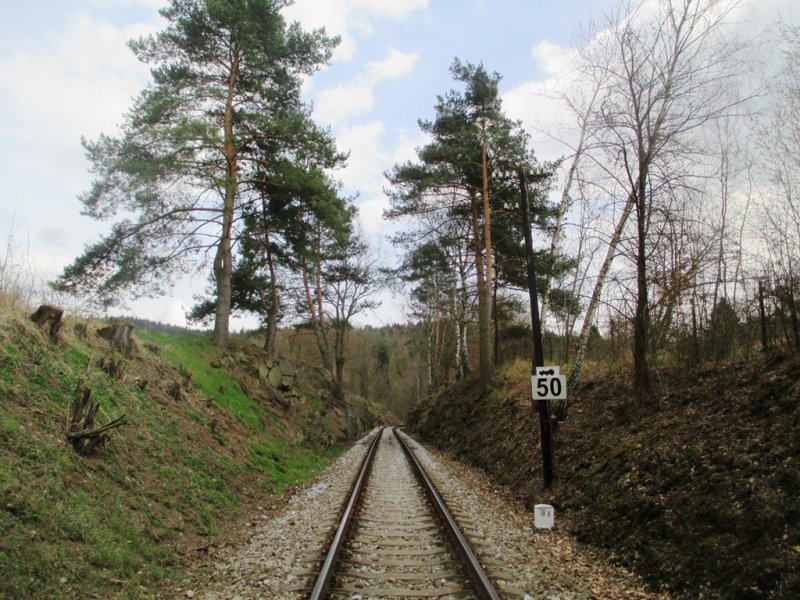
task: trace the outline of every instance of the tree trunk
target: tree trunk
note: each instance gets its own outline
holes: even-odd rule
[[[798,317],[794,294],[794,287],[792,282],[790,285],[785,288],[785,290],[790,317],[790,321],[792,329],[792,340],[796,351],[800,352],[800,320]]]
[[[634,363],[634,393],[637,402],[643,403],[648,401],[650,394],[650,378],[648,360],[648,337],[650,322],[648,297],[646,256],[647,210],[645,197],[646,171],[640,178],[636,198],[637,228],[637,253],[636,257],[637,275],[637,291],[636,308],[633,325],[634,333],[633,359]]]
[[[441,324],[440,293],[438,279],[434,275],[433,279],[434,293],[433,333],[433,356],[435,357],[433,378],[434,386],[437,387],[442,383],[442,359],[441,361],[443,346]]]
[[[237,151],[233,134],[233,99],[239,71],[239,51],[234,50],[229,79],[224,118],[224,152],[226,164],[226,173],[225,190],[222,214],[222,232],[214,262],[214,273],[217,291],[217,300],[213,338],[217,348],[226,348],[229,340],[229,327],[232,297],[232,247],[231,236],[238,181]]]
[[[634,204],[634,196],[630,195],[625,205],[609,244],[605,258],[598,275],[590,301],[587,307],[585,316],[578,340],[578,344],[571,373],[568,380],[568,388],[574,389],[579,380],[583,360],[587,349],[590,332],[600,300],[605,281],[616,253],[623,231],[632,211]]]
[[[68,418],[66,435],[67,439],[80,454],[89,455],[107,439],[106,432],[121,425],[125,422],[125,413],[105,425],[99,427],[95,427],[95,418],[100,405],[93,401],[93,389],[85,388],[83,380],[79,380],[75,390],[73,403]]]
[[[267,211],[266,202],[262,202],[262,214],[265,244],[265,251],[270,278],[270,304],[267,310],[267,319],[264,349],[270,357],[274,356],[277,331],[277,318],[280,307],[280,301],[277,286],[277,275],[271,249],[269,230],[269,223]]]
[[[345,352],[346,342],[346,325],[343,323],[339,323],[336,332],[335,350],[336,384],[336,394],[339,399],[344,399],[344,368],[346,360]]]
[[[540,311],[540,320],[542,328],[546,330],[547,313],[549,308],[550,291],[553,273],[553,266],[560,237],[563,217],[569,205],[571,189],[573,185],[588,133],[589,127],[589,118],[601,88],[598,84],[584,114],[578,118],[582,118],[582,123],[578,141],[573,159],[567,174],[566,180],[562,191],[561,200],[557,214],[556,223],[551,242],[548,266],[545,276]]]
[[[48,326],[48,332],[49,336],[53,342],[58,343],[61,337],[61,332],[63,325],[63,318],[64,310],[50,305],[40,305],[36,312],[31,315],[31,320],[41,327]]]
[[[487,330],[485,343],[487,344],[487,360],[492,351],[492,341],[490,335],[491,322],[493,321],[494,305],[492,293],[494,280],[493,257],[491,230],[491,211],[489,191],[488,166],[485,126],[485,120],[482,124],[483,129],[482,154],[482,194],[484,221],[485,269],[485,276],[483,284],[485,297],[484,309],[487,313],[485,318]],[[487,384],[492,370],[492,365],[488,365]]]
[[[494,338],[493,343],[493,364],[496,368],[500,363],[500,342],[498,322],[498,301],[497,303],[498,285],[497,279],[495,276],[492,286],[492,304],[491,309]]]
[[[457,286],[454,286],[451,299],[452,301],[454,339],[454,349],[453,362],[455,369],[455,380],[460,381],[464,376],[461,366],[461,316],[459,312],[458,299],[457,300],[458,292]]]
[[[457,314],[457,324],[459,340],[457,354],[458,372],[461,378],[466,377],[470,370],[469,363],[468,341],[467,318],[467,312],[469,303],[466,268],[464,264],[465,258],[461,256],[459,251],[459,258],[458,269],[460,282],[460,286],[457,292],[459,295],[459,304]]]
[[[692,332],[692,366],[696,366],[700,364],[700,350],[697,320],[695,298],[693,294],[691,301]]]
[[[426,393],[431,394],[434,388],[434,364],[433,359],[434,355],[433,342],[433,324],[431,323],[428,330],[426,349],[427,375],[427,388]]]
[[[769,349],[769,341],[767,327],[767,322],[765,309],[763,280],[759,279],[758,283],[759,309],[760,324],[762,347],[765,351]]]
[[[322,272],[322,227],[321,223],[317,223],[317,231],[315,259],[314,265],[317,321],[320,335],[325,351],[329,354],[330,350],[327,335],[329,325],[325,321],[325,313],[323,305]],[[330,357],[328,356],[326,360],[330,365]]]
[[[478,222],[477,201],[473,193],[471,200],[471,210],[478,290],[479,344],[479,374],[481,387],[485,390],[488,386],[491,375],[489,306],[490,302],[486,292],[485,275],[483,264],[482,247]]]
[[[310,321],[322,362],[324,368],[330,372],[333,372],[333,367],[328,348],[327,340],[322,330],[323,324],[321,323],[322,315],[318,316],[316,313],[316,306],[311,293],[308,271],[304,266],[302,272],[306,303]]]
[[[106,340],[111,344],[113,348],[120,352],[123,356],[127,357],[136,350],[136,345],[131,336],[134,329],[133,325],[120,320],[115,319],[109,325],[98,330],[97,335]]]

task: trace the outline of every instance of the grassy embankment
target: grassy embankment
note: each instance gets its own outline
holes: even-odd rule
[[[209,366],[219,355],[204,335],[139,334],[139,351],[125,362],[122,380],[110,376],[99,367],[102,357],[112,355],[105,341],[95,337],[92,324],[84,338],[74,334],[68,320],[63,341],[56,346],[28,320],[26,313],[4,310],[0,314],[0,598],[148,597],[148,587],[175,574],[197,549],[212,543],[232,520],[270,501],[269,497],[309,478],[336,450],[317,451],[295,445],[275,411],[245,395],[225,369]],[[94,457],[80,457],[64,439],[65,421],[78,380],[85,380],[101,407],[97,422],[104,423],[125,412],[127,423],[112,433],[109,443]],[[177,383],[185,393],[177,400],[170,396],[169,388]]]

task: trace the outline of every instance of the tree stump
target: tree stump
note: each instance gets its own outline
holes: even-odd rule
[[[31,315],[31,320],[41,327],[49,325],[49,336],[53,342],[58,343],[60,339],[61,331],[63,324],[63,309],[49,305],[42,305],[39,306],[35,313]]]
[[[136,348],[135,343],[130,336],[134,329],[133,325],[120,320],[114,320],[109,325],[98,330],[97,335],[109,341],[114,348],[120,352],[123,356],[128,357]]]
[[[185,399],[183,388],[179,382],[173,382],[170,386],[167,391],[168,395],[176,402],[183,402]]]
[[[118,380],[122,380],[124,373],[124,362],[122,358],[116,359],[112,356],[103,357],[98,364],[98,367],[111,377]]]
[[[86,323],[77,322],[73,327],[73,331],[76,336],[83,340],[86,340],[88,336],[88,327]]]
[[[99,427],[95,427],[95,417],[100,405],[93,401],[93,388],[85,388],[83,380],[79,380],[75,392],[73,404],[67,422],[67,439],[80,455],[89,455],[106,440],[108,431],[121,425],[125,422],[125,413],[105,425]]]

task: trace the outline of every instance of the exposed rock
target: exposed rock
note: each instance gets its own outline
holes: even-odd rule
[[[262,363],[258,365],[258,377],[262,380],[267,380],[269,376],[270,369],[267,365]]]
[[[279,388],[283,378],[281,371],[279,366],[273,366],[270,370],[268,376],[268,380],[271,386],[275,388]]]
[[[285,390],[290,390],[294,384],[295,378],[293,375],[283,374],[281,381],[278,388]]]

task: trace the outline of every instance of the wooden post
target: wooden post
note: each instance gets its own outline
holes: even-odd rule
[[[527,184],[527,175],[523,167],[519,171],[519,177],[521,190],[520,207],[526,251],[527,275],[530,303],[533,349],[531,374],[535,375],[536,367],[544,365],[543,349],[540,318],[539,312],[534,253],[532,243],[530,212]],[[544,488],[550,487],[555,480],[554,452],[552,434],[552,424],[550,419],[548,401],[535,401],[531,399],[534,412],[538,412],[540,425]]]

